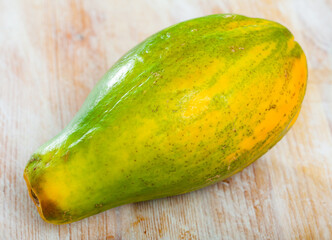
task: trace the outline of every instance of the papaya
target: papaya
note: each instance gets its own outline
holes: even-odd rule
[[[288,29],[274,21],[231,14],[217,14],[190,20],[171,26],[151,36],[132,49],[117,61],[95,86],[72,121],[59,134],[43,145],[32,155],[24,171],[24,176],[29,193],[43,219],[54,224],[70,223],[120,205],[181,194],[199,189],[227,178],[242,170],[265,153],[285,135],[297,118],[305,93],[307,77],[307,66],[305,54]]]

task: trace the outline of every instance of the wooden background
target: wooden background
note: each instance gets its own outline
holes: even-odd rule
[[[243,1],[239,0],[207,1],[174,0],[170,1],[142,0],[131,1],[115,0],[66,0],[56,1],[28,0],[0,0],[0,239],[183,239],[332,239],[332,0],[319,0]],[[39,216],[29,196],[22,176],[25,164],[34,150],[61,130],[71,119],[80,107],[90,90],[111,65],[128,50],[150,35],[167,26],[188,19],[215,13],[238,13],[253,17],[263,17],[282,23],[290,29],[306,53],[309,63],[309,84],[301,113],[295,125],[285,138],[263,157],[242,172],[225,181],[189,194],[147,202],[122,206],[73,224],[58,226],[45,223]]]

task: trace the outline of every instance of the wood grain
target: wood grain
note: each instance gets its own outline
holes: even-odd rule
[[[73,0],[50,1],[34,0],[0,0],[0,197],[0,239],[202,239],[332,239],[332,43],[332,2],[320,0],[242,1],[238,0],[218,1],[165,1],[139,0],[135,1]],[[96,82],[117,59],[132,47],[150,35],[165,27],[183,20],[210,14],[229,12],[270,19],[282,23],[291,30],[307,55],[309,66],[309,84],[299,119],[287,136],[263,157],[240,173],[220,183],[185,195],[122,206],[69,225],[57,226],[43,222],[28,196],[23,178],[23,170],[29,157],[36,148],[59,132],[72,118]]]

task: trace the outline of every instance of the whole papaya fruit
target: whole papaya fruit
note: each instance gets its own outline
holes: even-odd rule
[[[283,137],[297,118],[305,92],[307,76],[306,58],[301,48],[292,35],[284,26],[268,20],[228,14],[218,14],[186,21],[167,28],[150,37],[132,49],[111,68],[92,91],[75,117],[63,131],[39,148],[32,156],[23,173],[29,192],[41,216],[45,221],[56,224],[70,223],[120,205],[186,193],[209,185],[226,178],[240,171],[265,153]]]

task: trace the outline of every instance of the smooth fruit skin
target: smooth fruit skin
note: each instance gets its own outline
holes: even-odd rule
[[[54,138],[39,148],[32,156],[24,172],[30,195],[33,199],[44,221],[56,224],[70,223],[120,205],[190,192],[224,179],[243,169],[265,153],[283,137],[296,119],[305,93],[307,74],[306,58],[300,46],[285,27],[272,21],[229,14],[218,14],[191,20],[174,25],[150,37],[123,56],[105,75],[90,94],[81,109],[65,129]]]

